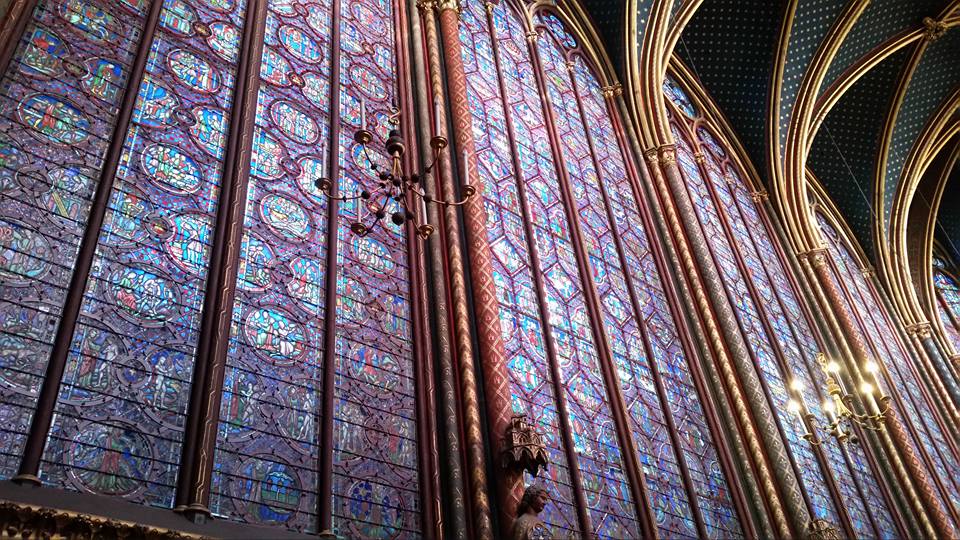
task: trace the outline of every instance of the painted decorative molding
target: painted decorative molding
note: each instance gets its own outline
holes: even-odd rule
[[[602,95],[606,98],[618,97],[622,95],[622,85],[619,83],[614,83],[607,86],[601,88]]]
[[[0,529],[4,537],[17,538],[100,538],[162,540],[174,540],[202,538],[202,536],[96,516],[9,502],[0,502]]]
[[[922,321],[905,327],[907,332],[911,337],[915,337],[919,339],[925,339],[931,337],[932,333],[932,328],[930,323],[926,321]]]
[[[925,17],[922,22],[924,26],[924,40],[932,42],[938,39],[944,35],[948,28],[947,24],[945,22],[928,17]]]
[[[819,519],[811,521],[804,536],[805,540],[842,540],[843,536],[835,525],[826,520]]]
[[[505,469],[517,472],[525,470],[535,477],[539,475],[540,469],[547,470],[549,459],[543,437],[536,429],[534,425],[528,422],[525,414],[518,414],[513,416],[506,431],[502,445],[501,458],[502,465]]]

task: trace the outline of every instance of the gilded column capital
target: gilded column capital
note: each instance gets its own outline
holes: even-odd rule
[[[702,151],[698,151],[693,154],[694,156],[695,161],[699,164],[705,164],[706,162],[706,154]]]
[[[659,146],[659,158],[662,163],[667,164],[672,164],[676,163],[676,146],[673,144],[666,145]]]
[[[818,268],[826,266],[828,254],[827,248],[823,247],[820,247],[796,254],[800,260],[807,259],[811,265]]]
[[[931,337],[932,333],[932,325],[927,321],[923,321],[909,325],[905,328],[909,336],[922,340]]]
[[[872,279],[876,277],[876,271],[872,266],[868,265],[860,269],[861,274],[864,278],[868,280]]]
[[[760,204],[769,200],[769,193],[765,190],[758,190],[760,191],[755,191],[750,194],[751,198],[754,203]]]
[[[455,10],[458,14],[461,13],[461,4],[459,0],[439,0],[438,5],[438,11],[442,12],[446,10]]]
[[[569,72],[573,72],[575,68],[575,62],[568,60],[565,63],[566,68]]]
[[[534,30],[530,30],[525,34],[527,41],[531,43],[535,43],[538,39],[539,38],[539,34],[538,32]]]
[[[607,86],[601,88],[602,95],[606,98],[618,97],[622,95],[622,85],[619,83],[614,83]]]
[[[649,148],[651,149],[644,150],[643,154],[646,161],[651,164],[655,164],[659,162],[658,152],[658,148]]]
[[[844,537],[840,532],[836,525],[826,520],[820,519],[816,519],[811,521],[804,535],[804,540],[842,540]]]
[[[947,24],[945,22],[929,17],[925,17],[922,21],[924,28],[923,36],[924,40],[931,42],[937,40],[945,34],[948,28]]]
[[[416,4],[417,8],[422,12],[428,12],[433,10],[437,8],[437,0],[418,0]]]
[[[488,13],[493,11],[496,7],[498,5],[494,2],[487,0],[484,4],[485,8]]]

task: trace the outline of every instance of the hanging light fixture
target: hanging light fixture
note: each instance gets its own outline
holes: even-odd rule
[[[891,397],[884,394],[877,378],[881,366],[872,360],[866,361],[862,367],[864,375],[857,390],[860,404],[870,412],[859,414],[853,411],[856,395],[848,390],[841,376],[842,368],[837,361],[828,359],[823,353],[818,353],[817,360],[826,376],[825,386],[827,397],[821,405],[827,421],[818,425],[817,419],[807,408],[802,396],[803,384],[799,379],[794,379],[790,384],[791,397],[788,402],[788,410],[797,416],[803,431],[803,438],[816,447],[825,442],[817,436],[817,431],[824,431],[841,443],[848,441],[857,442],[856,436],[851,431],[853,424],[867,430],[878,431],[883,429],[883,423],[891,409]],[[808,422],[813,428],[812,432],[807,428]]]
[[[360,99],[360,125],[353,137],[369,166],[372,179],[349,194],[340,195],[334,192],[334,185],[329,179],[321,177],[315,181],[315,185],[328,199],[342,201],[357,201],[358,208],[356,218],[350,225],[351,231],[359,236],[366,236],[388,217],[394,225],[400,226],[410,222],[421,239],[426,239],[435,231],[434,227],[427,222],[427,205],[458,206],[465,204],[476,192],[475,186],[470,185],[469,156],[465,150],[462,157],[463,170],[462,199],[458,201],[446,201],[428,194],[421,180],[434,169],[439,160],[440,152],[448,146],[448,140],[440,134],[439,103],[435,103],[434,111],[435,115],[434,134],[430,141],[432,151],[432,161],[423,171],[407,174],[403,169],[402,158],[407,147],[399,129],[394,128],[389,131],[387,139],[382,143],[389,160],[389,167],[383,167],[372,159],[366,148],[375,138],[367,126],[366,102]],[[395,109],[388,122],[395,125],[401,113]]]

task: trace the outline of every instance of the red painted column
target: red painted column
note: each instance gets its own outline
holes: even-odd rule
[[[461,54],[458,1],[444,0],[438,6],[442,41],[456,146],[458,152],[466,152],[468,162],[462,165],[470,172],[469,183],[477,188],[478,195],[470,198],[463,207],[466,240],[472,283],[472,296],[487,412],[493,455],[499,456],[502,446],[502,440],[512,415],[506,357],[501,334],[498,299],[492,271],[492,254],[487,237],[486,214],[483,206],[472,129],[472,118],[467,95],[467,83]],[[499,501],[501,530],[507,535],[514,519],[521,494],[520,476],[508,473],[501,468],[494,467]]]

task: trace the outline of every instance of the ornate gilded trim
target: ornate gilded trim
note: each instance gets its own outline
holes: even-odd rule
[[[154,540],[179,540],[204,538],[204,536],[91,515],[10,502],[0,502],[0,530],[4,537],[19,538],[53,538],[57,537],[72,538],[132,538]]]
[[[602,95],[606,98],[611,98],[618,97],[622,95],[622,85],[619,83],[615,83],[608,85],[601,88]]]
[[[924,321],[906,326],[906,332],[912,337],[920,339],[925,339],[932,336],[932,328],[929,322]]]
[[[932,42],[938,39],[944,35],[948,28],[947,24],[941,20],[937,20],[930,17],[924,17],[922,21],[924,28],[923,35],[923,39],[928,42]]]

